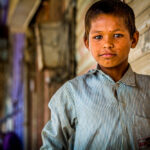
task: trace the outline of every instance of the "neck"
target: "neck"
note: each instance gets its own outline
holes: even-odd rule
[[[123,76],[127,70],[129,66],[128,62],[127,64],[122,64],[115,67],[107,68],[106,68],[102,66],[100,66],[100,69],[105,73],[111,77],[115,82],[119,81]]]

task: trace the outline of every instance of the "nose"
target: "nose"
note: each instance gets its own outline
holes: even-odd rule
[[[104,48],[110,49],[114,47],[113,39],[110,37],[106,37],[104,41]]]

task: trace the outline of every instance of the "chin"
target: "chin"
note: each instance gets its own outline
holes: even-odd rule
[[[123,66],[123,68],[129,65],[124,63],[120,63],[118,64],[101,64],[100,66],[103,68],[110,69],[114,69],[118,68],[119,70],[120,66],[122,68]]]
[[[112,64],[101,64],[99,63],[101,67],[106,68],[114,68],[120,65]]]

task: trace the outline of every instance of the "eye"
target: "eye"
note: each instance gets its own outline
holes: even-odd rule
[[[94,36],[94,39],[102,39],[104,37],[101,35],[96,35],[98,36]]]
[[[124,37],[123,36],[123,34],[114,34],[113,36],[116,38]]]

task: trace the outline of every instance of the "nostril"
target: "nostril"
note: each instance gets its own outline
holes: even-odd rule
[[[104,46],[104,48],[113,48],[114,47],[113,43],[105,43]]]

